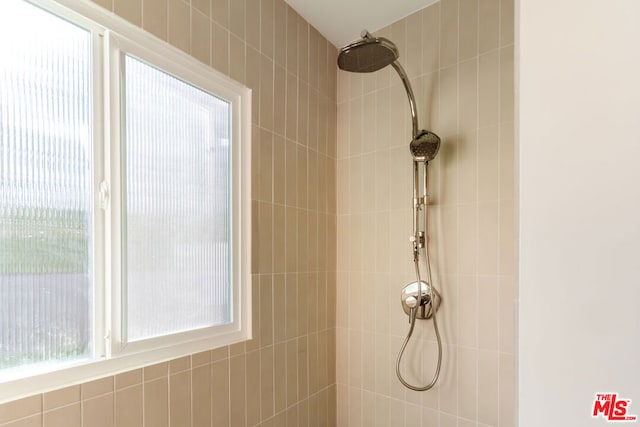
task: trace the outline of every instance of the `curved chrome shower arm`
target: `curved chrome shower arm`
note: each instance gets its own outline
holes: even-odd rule
[[[407,75],[404,69],[400,63],[397,60],[391,63],[391,65],[396,71],[401,79],[406,91],[409,101],[411,113],[412,121],[412,138],[416,138],[419,132],[417,113],[417,109],[415,99],[411,85]]]

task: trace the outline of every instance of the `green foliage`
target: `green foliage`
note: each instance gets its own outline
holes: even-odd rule
[[[57,362],[64,361],[70,361],[76,359],[81,359],[87,357],[89,350],[87,343],[81,343],[69,342],[58,345],[54,350],[47,348],[43,345],[35,351],[26,356],[21,352],[0,352],[0,369],[9,369],[27,365],[52,363],[52,359]],[[55,358],[52,357],[52,352],[55,353]]]
[[[89,258],[89,233],[90,225],[87,212],[75,210],[40,209],[16,209],[0,218],[0,274],[36,274],[59,273],[74,273],[87,271]]]

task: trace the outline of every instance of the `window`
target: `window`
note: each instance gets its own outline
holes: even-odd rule
[[[26,3],[13,0],[2,4],[0,16],[0,181],[0,371],[28,365],[88,358],[91,354],[92,284],[91,272],[92,160],[91,104],[92,96],[91,32]]]
[[[249,227],[250,90],[87,2],[68,10],[51,1],[2,0],[0,6],[0,252],[0,401],[38,390],[84,380],[250,338]]]
[[[127,340],[132,342],[167,334],[230,323],[231,315],[229,296],[230,270],[228,266],[230,245],[229,139],[230,107],[228,102],[188,84],[133,57],[124,55],[124,92],[125,106],[123,136],[125,172],[125,198],[126,298]]]

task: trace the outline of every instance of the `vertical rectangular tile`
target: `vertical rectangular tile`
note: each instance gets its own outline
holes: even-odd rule
[[[317,392],[319,387],[318,386],[318,337],[317,333],[310,333],[307,338],[308,344],[308,375],[309,393],[312,394]]]
[[[515,354],[515,305],[516,303],[515,298],[514,279],[511,277],[501,277],[498,284],[499,302],[499,347],[501,352],[508,354]]]
[[[194,407],[194,425],[201,425],[206,426],[212,424],[215,426],[226,427],[230,427],[229,398],[230,398],[229,359],[225,359],[214,363],[211,367],[211,395],[202,393],[209,398],[208,403],[203,401],[203,412],[201,416],[197,416],[197,412]],[[208,413],[204,412],[208,409]]]
[[[186,370],[169,377],[169,407],[170,419],[169,417],[170,426],[183,426],[188,427],[191,423],[191,415],[192,411],[191,400],[191,372]],[[118,408],[116,408],[117,412],[118,415]]]
[[[447,67],[458,62],[458,20],[459,0],[442,0],[440,3],[440,67]]]
[[[276,134],[284,137],[286,133],[286,70],[280,65],[276,63],[274,67],[274,94],[273,129]]]
[[[440,137],[453,136],[457,135],[458,127],[458,66],[452,66],[445,69],[441,70],[440,75],[439,89],[441,101],[439,115],[440,125],[438,130]]]
[[[478,292],[479,296],[478,301],[478,348],[482,350],[499,351],[499,309],[498,278],[495,276],[480,276],[478,279]]]
[[[482,202],[497,201],[499,197],[499,139],[498,128],[496,125],[483,128],[478,131],[478,200]]]
[[[274,273],[284,273],[286,270],[286,208],[281,205],[274,205],[273,210],[273,269]]]
[[[287,73],[286,86],[286,138],[293,140],[297,140],[298,118],[298,82],[294,75],[290,73]]]
[[[287,71],[297,76],[298,74],[298,15],[291,7],[287,5],[286,22],[286,45]]]
[[[477,364],[478,356],[477,350],[462,348],[458,350],[458,415],[465,418],[473,420],[477,419],[477,382],[478,368]]]
[[[286,385],[287,387],[286,376],[287,367],[286,358],[286,344],[284,342],[274,345],[274,409],[276,413],[281,411],[287,408],[287,392]]]
[[[245,393],[246,389],[245,385],[246,377],[246,357],[243,355],[231,358],[229,367],[230,371],[230,391],[229,395],[230,403],[230,425],[234,427],[244,427],[246,424],[246,397]]]
[[[234,0],[229,2],[229,28],[231,32],[237,36],[240,40],[245,41],[245,26],[246,4],[246,0]]]
[[[211,0],[211,18],[216,22],[223,27],[227,29],[231,29],[230,21],[231,9],[231,4],[239,0]],[[242,3],[242,0],[239,1]]]
[[[479,243],[478,254],[478,273],[482,275],[496,275],[498,271],[499,231],[500,226],[499,221],[499,203],[495,202],[483,203],[479,205],[478,214],[478,227],[479,231],[478,238]]]
[[[457,347],[451,346],[447,346],[444,350],[449,356],[445,363],[449,366],[443,367],[443,372],[440,379],[439,409],[449,414],[458,415],[458,368]]]
[[[459,0],[459,48],[460,52],[458,60],[463,61],[477,56],[478,50],[478,2],[483,0]]]
[[[260,280],[260,338],[262,346],[267,346],[273,344],[273,283],[272,276],[268,275],[263,275]]]
[[[304,146],[308,146],[309,140],[309,87],[307,83],[300,79],[298,86],[298,97],[297,104],[298,112],[297,141]]]
[[[260,405],[261,401],[260,394],[261,387],[260,382],[260,351],[254,351],[246,354],[246,422],[248,426],[253,426],[260,422]]]
[[[287,391],[287,405],[290,406],[298,402],[298,357],[297,340],[293,339],[286,342],[286,355],[287,371],[286,375]]]
[[[268,130],[273,131],[274,109],[274,65],[272,60],[263,54],[260,60],[260,126]]]
[[[478,97],[479,123],[479,127],[484,127],[498,124],[499,116],[499,51],[493,51],[479,57]]]
[[[407,75],[411,79],[421,75],[423,72],[422,68],[423,64],[422,56],[423,50],[422,46],[423,40],[422,34],[423,28],[422,23],[423,19],[422,15],[422,11],[418,11],[411,14],[405,18],[406,24],[406,49],[407,53],[404,57],[404,61]],[[375,82],[374,78],[371,80]]]
[[[273,347],[272,346],[261,349],[260,354],[260,366],[261,378],[260,397],[261,419],[265,420],[268,419],[274,415],[274,354]]]
[[[272,260],[273,254],[272,250],[273,238],[272,229],[273,225],[272,221],[273,207],[270,203],[259,203],[259,220],[258,237],[259,263],[258,268],[260,273],[272,273]]]
[[[286,67],[287,43],[287,28],[286,24],[287,12],[286,3],[282,1],[274,1],[274,61],[282,67]]]
[[[298,70],[297,74],[299,79],[307,84],[309,80],[309,24],[302,17],[298,15],[297,31],[298,51]]]
[[[260,51],[260,6],[261,0],[245,0],[245,39],[246,43],[258,51]]]
[[[478,222],[478,209],[477,205],[460,206],[458,210],[458,222],[459,226],[458,243],[458,256],[459,260],[458,271],[466,276],[464,279],[471,279],[475,280],[475,277],[469,277],[477,274],[478,260],[478,235],[479,231]]]
[[[495,49],[498,47],[499,38],[500,20],[499,5],[501,0],[479,0],[479,30],[478,35],[479,51],[481,54]]]
[[[508,45],[513,44],[514,40],[514,23],[515,19],[514,10],[514,0],[500,0],[500,46],[504,46]]]
[[[297,374],[298,398],[303,399],[308,396],[308,376],[307,365],[308,361],[307,346],[307,341],[305,337],[298,339],[297,344],[297,366],[298,370]]]
[[[212,21],[211,26],[211,66],[224,74],[229,75],[229,31],[217,23]]]
[[[477,131],[474,130],[461,133],[458,142],[458,202],[462,204],[476,203],[478,199],[478,144]]]
[[[516,222],[513,199],[500,203],[500,222],[499,227],[500,231],[499,242],[499,257],[500,273],[508,276],[513,277],[515,269],[515,246],[516,242],[515,231],[515,220]]]
[[[297,283],[297,320],[298,318],[297,333],[298,336],[305,336],[308,332],[308,307],[307,309],[308,299],[309,273],[299,273]]]
[[[481,351],[478,355],[478,421],[485,424],[492,425],[499,425],[499,356],[497,352],[489,352]]]
[[[275,23],[274,16],[274,0],[260,0],[260,26],[261,48],[261,52],[269,58],[273,60],[274,56],[274,27]]]
[[[501,354],[499,362],[499,425],[501,426],[512,427],[516,425],[515,412],[515,408],[514,410],[516,392],[515,387],[515,371],[514,366],[515,364],[513,355]]]
[[[211,65],[211,45],[211,22],[208,16],[196,10],[192,10],[191,19],[191,47],[190,52],[195,58],[208,65]]]
[[[140,385],[117,391],[115,398],[115,425],[119,427],[138,427],[143,425],[143,388],[141,384]],[[187,423],[190,423],[190,417],[187,417]]]
[[[251,314],[252,322],[252,331],[258,331],[259,325],[259,275],[252,275],[251,279],[252,295],[252,316]],[[254,351],[260,347],[260,337],[257,332],[253,332],[252,339],[244,344],[246,352]]]
[[[137,26],[142,26],[142,0],[114,0],[114,12],[118,15]]]
[[[82,402],[82,424],[87,426],[104,427],[114,427],[114,397],[113,393],[108,393]],[[153,424],[160,426],[166,426],[166,416],[165,418],[165,423]]]
[[[145,30],[153,34],[159,38],[166,41],[167,40],[168,14],[168,0],[143,0],[142,20],[143,18],[142,26]]]
[[[514,105],[515,101],[514,86],[514,51],[513,46],[500,49],[500,101],[500,122],[514,121]]]
[[[169,0],[168,25],[168,39],[169,43],[183,51],[189,53],[190,47],[190,10],[189,5],[180,0]]]
[[[438,70],[440,67],[440,59],[439,55],[440,43],[440,15],[441,3],[438,2],[422,10],[422,35],[423,39],[422,46],[423,50],[422,55],[423,64],[422,69],[424,73]]]

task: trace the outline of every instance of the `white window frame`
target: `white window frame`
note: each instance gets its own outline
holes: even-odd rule
[[[93,65],[93,182],[94,212],[92,225],[93,339],[93,359],[65,364],[55,364],[42,370],[30,372],[28,368],[11,374],[0,374],[0,403],[130,370],[194,353],[251,339],[251,278],[250,271],[251,237],[250,170],[251,148],[251,90],[137,27],[85,0],[28,0],[33,4],[86,29],[92,33]],[[232,187],[231,212],[232,323],[128,343],[123,332],[122,277],[122,191],[121,90],[123,57],[126,52],[171,75],[229,102],[231,106],[231,183]]]

